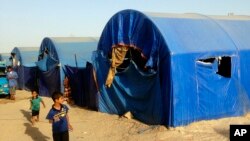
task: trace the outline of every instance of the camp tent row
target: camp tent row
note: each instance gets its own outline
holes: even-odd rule
[[[73,97],[77,105],[90,107],[99,111],[108,113],[121,115],[127,112],[131,112],[135,118],[148,124],[162,124],[168,126],[179,126],[188,124],[195,121],[242,115],[249,111],[250,105],[250,89],[248,85],[250,81],[248,70],[250,67],[249,61],[250,45],[250,18],[246,16],[208,16],[197,14],[177,14],[143,13],[133,10],[125,10],[117,13],[110,19],[103,30],[100,39],[96,38],[44,38],[40,46],[36,64],[37,68],[38,85],[40,95],[46,96],[50,96],[53,91],[64,91],[63,80],[68,75],[71,84]]]
[[[51,96],[54,91],[64,91],[63,81],[66,75],[68,76],[71,85],[72,93],[74,93],[73,98],[76,104],[80,106],[86,106],[87,103],[89,108],[96,109],[94,106],[96,105],[94,98],[89,97],[84,93],[93,93],[92,95],[94,96],[96,92],[96,88],[94,86],[94,82],[92,78],[92,70],[91,57],[92,51],[96,50],[98,38],[94,37],[56,37],[52,38],[45,37],[42,42],[40,48],[36,47],[16,47],[12,50],[10,54],[6,54],[6,58],[3,53],[1,56],[2,59],[7,61],[15,69],[19,76],[18,81],[18,88],[28,90],[39,90],[39,94],[42,96]],[[90,103],[93,98],[92,104]]]
[[[92,52],[97,48],[98,38],[92,37],[74,37],[70,38],[62,37],[57,38],[44,38],[41,44],[39,51],[39,58],[37,64],[39,72],[39,94],[45,96],[50,96],[55,91],[59,91],[63,92],[64,90],[63,79],[64,81],[65,76],[68,76],[71,86],[74,101],[77,105],[84,106],[92,99],[85,97],[89,91],[90,84],[86,81],[90,79],[88,74],[91,70],[91,58]]]

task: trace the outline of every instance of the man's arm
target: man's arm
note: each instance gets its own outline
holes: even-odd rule
[[[7,77],[9,79],[17,79],[18,77],[17,73],[16,72],[12,74],[8,74]]]
[[[13,79],[17,79],[18,77],[17,73],[15,72],[14,71]]]
[[[68,128],[69,130],[73,130],[73,128],[69,121],[69,117],[67,113],[66,117],[68,122]]]
[[[46,107],[44,101],[42,99],[41,102],[42,103],[44,108]]]
[[[30,100],[30,110],[32,107],[32,100]]]

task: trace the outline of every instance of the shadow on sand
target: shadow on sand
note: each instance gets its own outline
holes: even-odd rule
[[[39,129],[39,128],[32,126],[31,121],[31,115],[29,111],[21,110],[22,114],[23,112],[24,117],[26,117],[29,122],[30,123],[24,123],[25,128],[26,126],[25,134],[29,135],[32,139],[32,140],[37,141],[46,141],[50,140],[50,137],[46,136],[42,133],[41,132]]]
[[[31,122],[31,112],[23,110],[22,108],[21,110],[20,110],[25,118],[30,122]]]
[[[231,137],[229,135],[230,129],[226,129],[214,128],[214,132],[215,131],[219,134],[227,138]]]

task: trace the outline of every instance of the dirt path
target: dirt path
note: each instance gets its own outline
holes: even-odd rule
[[[218,141],[216,140],[224,141],[229,140],[229,124],[250,124],[250,114],[241,117],[227,118],[217,120],[203,121],[198,122],[182,127],[168,129],[163,126],[149,126],[132,119],[121,118],[116,115],[112,115],[88,110],[71,105],[69,113],[70,121],[74,128],[74,132],[70,132],[70,141],[127,141],[135,141],[133,140],[142,141],[183,141],[203,140],[212,141],[210,140]],[[52,104],[52,99],[44,97],[43,98],[46,104],[46,108],[41,108],[40,115],[40,121],[35,126],[31,126],[30,119],[29,101],[30,93],[25,91],[17,91],[17,99],[15,102],[4,98],[0,98],[0,141],[14,141],[18,140],[23,141],[52,141],[51,126],[45,118],[46,115]]]

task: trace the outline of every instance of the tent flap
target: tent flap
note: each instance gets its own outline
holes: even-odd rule
[[[53,92],[58,91],[60,91],[60,72],[58,67],[54,67],[54,68],[48,71],[44,72],[45,71],[39,71],[41,70],[38,71],[39,83],[39,94],[42,96],[46,96],[50,97],[53,93]]]
[[[107,75],[110,65],[108,60],[100,52],[96,52],[94,60],[99,60],[94,62],[95,70],[103,70],[101,71],[97,71],[98,85],[100,86],[99,105],[99,110],[104,112],[121,115],[129,111],[133,114],[133,116],[147,123],[154,124],[160,124],[162,121],[162,108],[160,90],[159,79],[158,73],[146,73],[140,70],[132,60],[130,64],[125,70],[121,72],[117,72],[115,76],[112,84],[110,88],[105,87],[105,79]]]

